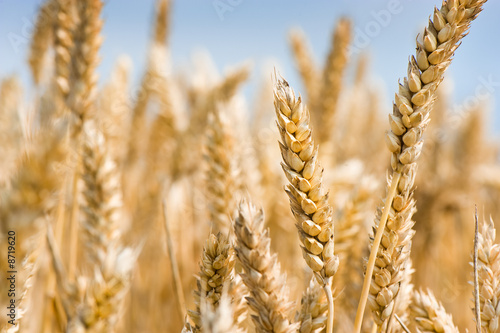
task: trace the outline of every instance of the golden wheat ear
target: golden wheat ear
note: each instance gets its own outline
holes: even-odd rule
[[[324,289],[329,303],[329,317],[327,327],[327,333],[333,332],[333,316],[334,308],[332,292],[333,278],[339,266],[339,258],[334,252],[334,239],[333,210],[328,201],[328,194],[325,190],[322,181],[323,170],[317,158],[319,148],[314,144],[308,108],[302,103],[301,97],[296,98],[294,91],[284,79],[278,79],[275,84],[274,95],[277,123],[281,139],[279,144],[283,161],[282,168],[290,184],[286,186],[285,190],[289,197],[291,210],[295,218],[304,259],[313,272]]]
[[[235,140],[233,135],[225,113],[219,107],[208,116],[205,160],[207,161],[206,183],[207,191],[207,198],[210,217],[214,230],[220,231],[224,233],[228,233],[230,226],[230,216],[234,211],[237,186],[236,182],[237,178],[235,173],[237,173],[234,152]]]
[[[309,105],[313,105],[316,101],[317,96],[316,96],[319,89],[320,73],[314,61],[304,32],[300,30],[292,30],[289,35],[289,42],[294,58],[296,66],[300,74],[307,96],[307,101]]]
[[[47,52],[52,43],[54,31],[53,32],[54,19],[57,13],[57,0],[46,0],[42,5],[38,11],[38,15],[36,21],[33,34],[31,40],[28,60],[33,78],[36,85],[40,84],[42,80],[43,69]]]
[[[326,328],[327,318],[328,304],[324,293],[321,287],[314,276],[310,281],[309,286],[303,294],[301,300],[300,312],[296,313],[296,320],[300,325],[299,332],[304,333],[322,332]]]
[[[395,300],[400,290],[400,285],[411,249],[411,241],[414,234],[412,217],[416,210],[414,197],[414,183],[417,170],[417,160],[422,151],[423,141],[423,134],[430,120],[430,112],[436,96],[436,90],[443,78],[444,73],[450,64],[453,55],[472,22],[481,10],[485,0],[474,1],[444,1],[440,10],[435,9],[433,17],[417,44],[416,55],[410,58],[407,76],[399,86],[399,90],[396,94],[392,112],[389,116],[390,131],[387,132],[386,142],[391,155],[391,168],[392,174],[388,177],[386,198],[379,206],[373,229],[373,235],[370,239],[371,251],[366,271],[366,275],[355,321],[355,332],[360,332],[366,299],[368,298],[375,322],[380,328],[392,315],[395,308]]]
[[[495,243],[496,237],[496,230],[492,219],[488,221],[483,221],[481,231],[478,235],[478,258],[477,263],[478,285],[480,305],[480,325],[484,332],[497,332],[500,327],[500,314],[497,309],[500,309],[500,244]]]
[[[93,274],[89,277],[81,276],[78,281],[87,281],[82,288],[83,298],[77,309],[76,313],[71,319],[68,325],[70,332],[77,331],[81,327],[96,331],[113,331],[122,311],[122,304],[130,283],[131,273],[137,257],[137,251],[122,246],[120,225],[123,221],[123,206],[119,174],[115,164],[108,155],[107,148],[104,137],[94,126],[94,122],[86,122],[84,130],[82,153],[82,177],[85,188],[83,192],[84,199],[81,205],[82,215],[82,224],[89,263],[92,263]]]
[[[318,149],[314,144],[310,122],[309,112],[303,103],[300,97],[296,98],[292,89],[285,80],[279,79],[275,86],[275,106],[278,127],[281,138],[280,147],[283,160],[282,166],[285,174],[290,183],[286,188],[290,201],[291,210],[296,219],[304,258],[309,267],[320,277],[320,283],[325,283],[325,279],[332,277],[338,268],[338,257],[334,255],[333,226],[332,215],[333,211],[328,202],[328,196],[322,184],[322,177],[323,169],[317,159]]]
[[[234,228],[237,240],[236,247],[236,252],[244,272],[241,276],[251,295],[247,300],[250,307],[254,312],[252,319],[258,332],[295,332],[299,324],[293,324],[289,318],[294,304],[288,300],[289,293],[286,283],[286,278],[281,272],[276,254],[272,255],[270,248],[270,239],[267,230],[264,225],[264,214],[262,209],[258,209],[252,204],[243,200],[239,205],[234,224]]]
[[[332,38],[331,49],[328,55],[326,63],[323,71],[322,84],[320,90],[320,94],[316,101],[313,117],[316,122],[318,130],[318,143],[321,144],[325,143],[330,139],[335,128],[334,124],[336,112],[338,108],[338,102],[343,83],[343,75],[347,66],[348,58],[348,48],[351,38],[351,23],[349,19],[345,18],[341,18],[336,25]]]
[[[224,286],[230,280],[232,271],[234,267],[235,260],[234,251],[230,245],[228,237],[218,232],[218,235],[210,234],[205,244],[203,251],[202,260],[200,264],[200,271],[197,277],[197,288],[193,293],[196,309],[188,311],[189,317],[192,323],[186,321],[185,325],[185,329],[195,332],[201,332],[203,323],[202,318],[202,306],[210,306],[215,310],[219,304]]]
[[[459,332],[457,328],[454,324],[451,315],[448,314],[441,304],[436,299],[431,291],[423,292],[422,290],[414,293],[411,305],[410,304],[411,317],[414,323],[414,328],[419,332],[436,332],[457,333]]]
[[[73,32],[75,25],[75,19],[73,12],[74,3],[70,0],[55,0],[56,6],[56,13],[54,25],[54,41],[55,82],[58,89],[59,102],[65,103],[70,91],[70,75],[71,53],[73,46],[74,48]]]

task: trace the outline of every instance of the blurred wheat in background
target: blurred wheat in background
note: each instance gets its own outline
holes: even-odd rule
[[[380,110],[382,93],[369,78],[369,54],[352,55],[353,23],[347,16],[338,20],[331,35],[330,48],[322,66],[316,63],[305,32],[291,29],[287,41],[303,85],[294,88],[276,71],[269,71],[261,82],[252,112],[247,112],[243,88],[254,68],[245,62],[215,79],[201,58],[196,58],[192,77],[171,70],[169,41],[172,0],[156,0],[146,63],[135,95],[131,91],[131,58],[120,56],[109,78],[99,80],[96,70],[102,56],[103,0],[46,0],[41,4],[31,40],[28,63],[36,89],[29,95],[15,76],[1,78],[0,91],[0,230],[1,332],[456,332],[460,331],[500,332],[500,244],[496,242],[495,221],[500,221],[500,168],[497,143],[485,135],[486,107],[476,103],[458,119],[451,114],[450,87],[440,83],[465,37],[487,0],[444,0],[440,8],[429,8],[430,20],[416,39],[416,47],[395,93],[392,110]],[[8,251],[15,249],[15,295],[10,294]],[[480,232],[474,233],[474,205],[480,206]],[[13,302],[16,308],[14,326],[7,307]],[[476,236],[478,249],[474,260],[473,243]],[[345,79],[352,68],[354,80]]]

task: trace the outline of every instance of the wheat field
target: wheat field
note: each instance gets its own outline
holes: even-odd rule
[[[487,105],[478,104],[466,110],[458,120],[452,113],[451,88],[442,82],[455,54],[468,46],[463,41],[481,15],[486,0],[446,0],[436,8],[429,7],[429,23],[416,37],[415,49],[394,93],[392,109],[382,108],[382,93],[370,79],[370,55],[350,56],[349,49],[353,42],[353,21],[346,16],[336,21],[327,54],[322,65],[315,62],[306,33],[295,28],[286,37],[301,85],[294,87],[286,78],[288,74],[271,69],[260,83],[251,112],[245,112],[248,98],[242,91],[255,69],[246,63],[232,68],[216,80],[207,80],[205,72],[191,78],[171,70],[170,39],[172,0],[156,0],[146,61],[136,93],[131,90],[131,58],[119,57],[109,78],[97,77],[103,42],[103,0],[44,0],[38,11],[27,60],[34,89],[27,89],[16,76],[0,77],[0,282],[0,332],[212,332],[277,332],[500,332],[500,245],[494,229],[500,219],[500,169],[498,142],[486,135]],[[203,72],[203,62],[192,65]]]

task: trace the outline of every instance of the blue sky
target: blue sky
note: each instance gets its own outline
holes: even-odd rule
[[[174,69],[185,68],[196,50],[208,50],[219,70],[250,60],[253,64],[252,82],[244,90],[250,99],[257,84],[262,78],[263,70],[275,65],[289,81],[300,90],[300,81],[293,64],[287,41],[287,35],[291,27],[300,27],[306,32],[318,63],[323,63],[330,41],[330,36],[336,19],[342,16],[352,17],[354,27],[354,44],[361,51],[368,51],[371,56],[371,75],[385,89],[388,105],[397,86],[398,79],[406,75],[408,56],[414,52],[416,35],[422,30],[435,5],[440,5],[441,1],[393,0],[312,0],[177,0],[174,4],[170,38]],[[458,105],[464,101],[482,100],[485,92],[491,93],[492,100],[500,101],[500,68],[498,64],[500,20],[500,1],[490,0],[458,50],[447,76],[453,79],[454,103]],[[150,32],[154,0],[107,0],[103,12],[105,23],[103,32],[105,39],[101,52],[102,60],[99,70],[102,83],[108,76],[119,54],[128,54],[133,60],[133,78],[137,82],[145,61]],[[0,78],[13,73],[19,75],[26,87],[32,85],[26,62],[28,41],[35,15],[42,0],[0,0]],[[500,119],[496,104],[492,103],[494,121],[491,128],[500,134]]]

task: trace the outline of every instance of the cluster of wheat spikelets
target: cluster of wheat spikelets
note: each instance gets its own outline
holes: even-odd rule
[[[486,0],[447,0],[431,14],[428,27],[420,34],[404,80],[400,82],[391,112],[380,112],[380,92],[367,78],[367,55],[352,60],[347,56],[352,26],[346,17],[337,22],[326,61],[321,68],[314,62],[304,34],[297,30],[290,33],[291,51],[303,81],[304,97],[276,73],[259,90],[253,112],[248,112],[240,90],[252,71],[244,64],[218,77],[205,59],[196,59],[192,72],[182,76],[172,72],[169,61],[169,16],[172,4],[167,0],[157,0],[147,63],[137,92],[130,93],[130,60],[120,57],[111,76],[99,90],[97,72],[102,40],[102,0],[45,0],[40,9],[31,44],[29,64],[37,91],[28,103],[16,77],[3,78],[0,87],[1,148],[0,179],[0,281],[7,279],[7,236],[10,230],[17,233],[16,255],[18,268],[16,327],[9,324],[2,310],[1,332],[453,332],[478,326],[478,332],[500,332],[500,245],[496,243],[494,221],[500,220],[500,165],[496,159],[497,149],[483,134],[485,107],[466,110],[460,122],[451,124],[449,93],[439,86],[454,54]],[[474,270],[469,266],[474,236],[474,203],[493,218],[477,232],[476,286],[469,286]],[[347,66],[356,66],[355,80],[350,85],[344,74]],[[0,306],[5,309],[10,300],[1,283]]]

